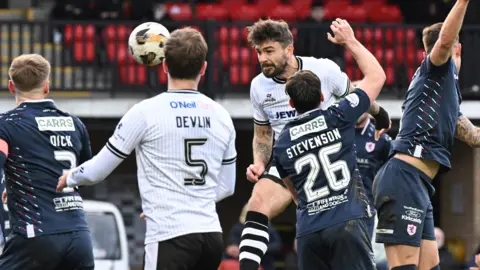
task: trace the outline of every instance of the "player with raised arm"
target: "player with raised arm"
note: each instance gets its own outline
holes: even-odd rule
[[[173,31],[165,45],[165,60],[163,64],[164,71],[168,74],[168,91],[141,102],[130,109],[120,121],[116,129],[104,148],[92,159],[76,168],[61,178],[58,185],[59,191],[66,186],[91,185],[103,180],[135,149],[137,160],[139,189],[142,201],[142,207],[146,222],[144,269],[217,269],[221,261],[223,249],[222,230],[216,210],[216,203],[234,192],[236,167],[235,130],[230,115],[221,105],[197,91],[199,81],[206,69],[207,45],[199,31],[189,28]]]
[[[375,58],[354,36],[353,30],[345,20],[338,19],[330,25],[335,37],[328,36],[333,43],[342,45],[352,53],[365,77],[354,91],[326,110],[321,110],[319,106],[322,100],[322,82],[312,71],[300,71],[287,80],[286,91],[290,98],[289,104],[300,114],[284,127],[274,148],[274,158],[279,174],[291,191],[297,203],[297,224],[296,228],[299,269],[303,270],[324,269],[345,269],[352,270],[376,269],[370,238],[367,231],[368,203],[363,188],[362,180],[357,165],[355,147],[355,125],[360,116],[366,112],[380,92],[386,79],[383,69]]]
[[[353,89],[347,75],[340,70],[339,66],[329,59],[298,56],[294,55],[293,37],[286,22],[270,20],[260,20],[247,28],[249,43],[256,49],[262,72],[251,81],[250,97],[253,107],[254,114],[253,163],[247,169],[247,179],[255,184],[248,206],[245,225],[240,246],[240,269],[245,270],[257,269],[266,250],[265,246],[268,244],[268,228],[269,220],[281,213],[292,201],[292,197],[279,177],[275,167],[271,162],[273,143],[286,123],[296,116],[296,112],[289,104],[289,98],[285,91],[285,80],[300,70],[310,70],[320,78],[323,87],[321,108],[326,109],[339,98],[345,96]],[[373,104],[369,112],[377,118],[377,129],[388,128],[390,123],[388,115],[379,105]]]
[[[357,120],[355,132],[355,142],[357,158],[357,165],[361,176],[365,191],[370,203],[370,210],[372,213],[372,217],[367,220],[367,225],[370,238],[373,237],[375,218],[375,212],[373,202],[372,186],[374,178],[377,172],[388,159],[391,146],[390,143],[390,137],[386,134],[381,135],[377,140],[375,137],[375,124],[371,122],[369,113],[365,113]]]
[[[434,232],[433,211],[430,199],[434,192],[431,182],[438,172],[450,169],[451,153],[455,137],[466,142],[472,146],[480,146],[480,129],[473,126],[469,120],[460,113],[461,96],[458,79],[461,61],[461,45],[458,37],[468,5],[469,0],[458,0],[443,23],[439,23],[423,29],[423,43],[427,55],[415,74],[410,85],[402,108],[403,112],[398,136],[392,143],[393,156],[378,172],[373,186],[374,200],[379,220],[376,231],[376,241],[385,245],[389,265],[393,270],[439,269],[438,251]]]
[[[11,234],[7,240],[4,250],[0,257],[0,269],[24,270],[35,269],[94,269],[94,260],[90,232],[84,215],[82,198],[74,186],[61,192],[56,191],[58,178],[66,170],[76,167],[78,162],[83,162],[91,158],[90,140],[86,128],[79,119],[57,108],[52,100],[45,99],[49,92],[50,63],[39,54],[20,55],[14,59],[9,70],[9,91],[15,95],[17,107],[3,114],[0,118],[0,167],[4,170],[6,186],[7,202],[10,215]]]

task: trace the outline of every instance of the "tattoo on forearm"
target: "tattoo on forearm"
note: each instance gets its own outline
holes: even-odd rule
[[[254,145],[254,162],[257,158],[264,163],[265,167],[270,160],[272,152],[273,136],[273,132],[270,126],[255,126]]]
[[[474,126],[468,118],[464,116],[460,116],[457,122],[456,131],[456,132],[455,136],[469,145],[473,147],[480,147],[480,128]]]
[[[268,144],[256,142],[256,148],[257,156],[259,153],[259,157],[265,166],[268,162],[269,162],[271,157],[272,151],[272,146]]]

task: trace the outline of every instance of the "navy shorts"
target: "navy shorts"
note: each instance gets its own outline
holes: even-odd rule
[[[261,179],[267,179],[271,180],[276,183],[286,188],[286,186],[283,182],[283,181],[280,177],[277,169],[276,168],[274,163],[272,162],[270,162],[267,167],[266,166],[264,173],[259,177],[259,181]]]
[[[430,197],[434,194],[435,190],[431,184],[431,179],[421,171],[415,167],[399,159],[392,158],[378,171],[373,186],[374,202],[378,217],[378,222],[376,230],[376,242],[381,243],[405,245],[419,247],[422,239],[427,240],[435,240],[433,213]]]
[[[14,234],[7,240],[4,251],[0,256],[0,270],[94,270],[94,259],[90,231],[77,231],[73,232],[45,235],[32,238],[27,238],[18,234]]]
[[[370,237],[368,235],[367,226],[366,222],[367,218],[361,218],[340,223],[322,230],[302,236],[297,238],[297,253],[300,270],[324,270],[337,269],[360,270],[376,270]]]

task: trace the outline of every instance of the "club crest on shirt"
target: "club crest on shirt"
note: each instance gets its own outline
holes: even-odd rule
[[[370,152],[374,151],[375,147],[375,143],[373,142],[367,142],[365,146],[366,151],[370,153]]]

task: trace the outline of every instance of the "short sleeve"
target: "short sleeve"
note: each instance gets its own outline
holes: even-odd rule
[[[329,109],[329,111],[336,113],[338,117],[342,120],[351,124],[355,124],[359,117],[369,109],[370,105],[370,99],[366,93],[362,89],[356,88],[354,92],[341,99],[339,102],[333,105]]]
[[[268,117],[260,104],[260,101],[258,100],[257,95],[254,84],[254,81],[252,81],[251,86],[250,93],[250,97],[253,108],[253,115],[254,123],[258,125],[270,125],[270,123]]]
[[[379,160],[383,162],[381,163],[385,163],[388,159],[390,154],[391,146],[391,139],[389,135],[385,134],[380,137],[381,144],[381,148],[379,154]]]
[[[233,127],[233,121],[232,124],[232,128],[230,132],[229,144],[228,145],[225,153],[224,154],[222,161],[222,165],[227,165],[232,164],[236,162],[237,154],[235,143],[236,139],[236,132],[234,128]]]
[[[324,68],[326,76],[323,80],[325,84],[326,89],[331,89],[334,96],[339,97],[344,97],[349,94],[350,86],[350,80],[348,77],[340,68],[335,62],[329,59],[322,59],[322,68]]]
[[[452,59],[451,57],[443,64],[439,66],[434,65],[431,61],[430,57],[432,56],[430,54],[426,56],[425,63],[428,73],[436,72],[443,73],[447,72],[450,66]]]
[[[107,147],[112,153],[121,158],[125,158],[139,145],[142,140],[147,128],[147,122],[140,108],[139,103],[130,109],[122,118],[116,127],[114,134],[110,138],[107,143]]]

